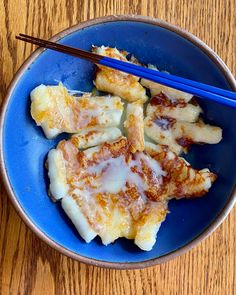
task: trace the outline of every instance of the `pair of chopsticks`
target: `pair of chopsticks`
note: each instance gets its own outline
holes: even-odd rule
[[[179,90],[223,104],[232,107],[236,108],[236,92],[226,90],[202,83],[180,77],[140,66],[129,62],[126,62],[107,57],[102,56],[95,53],[89,52],[76,48],[41,39],[23,34],[18,34],[20,35],[15,38],[20,40],[53,50],[91,61],[91,62],[105,66],[152,81]]]

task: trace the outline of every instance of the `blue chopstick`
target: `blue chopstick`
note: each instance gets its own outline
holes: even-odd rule
[[[129,67],[134,69],[136,70],[140,70],[147,73],[174,81],[178,82],[205,90],[209,92],[211,92],[234,99],[236,99],[236,92],[234,92],[216,87],[210,85],[184,78],[171,74],[164,72],[162,72],[148,68],[143,67],[132,63],[128,63],[129,64]],[[104,57],[101,61],[103,62],[106,61],[117,63],[118,65],[122,65],[127,64],[127,63],[120,60],[114,59],[108,57]]]
[[[99,60],[99,64],[137,76],[173,88],[192,94],[198,96],[229,106],[236,108],[236,92],[234,92],[198,82],[183,78],[173,75],[147,68],[134,64],[114,59],[108,57],[104,57]]]

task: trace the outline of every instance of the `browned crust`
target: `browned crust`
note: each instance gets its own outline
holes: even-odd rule
[[[182,108],[186,107],[187,103],[183,100],[179,99],[174,101],[172,101],[162,92],[154,96],[150,99],[150,105],[153,106],[168,107],[173,108],[177,106]]]
[[[174,251],[155,259],[151,259],[146,261],[130,263],[128,262],[120,263],[103,261],[90,258],[80,255],[63,247],[45,234],[36,226],[21,206],[15,195],[6,171],[3,152],[2,148],[3,144],[3,128],[5,115],[10,98],[19,80],[27,69],[45,49],[37,49],[23,64],[18,71],[9,86],[5,100],[1,111],[0,130],[0,165],[2,177],[9,196],[13,205],[18,213],[29,228],[33,231],[45,242],[52,247],[64,254],[81,262],[97,266],[110,268],[123,269],[138,269],[163,263],[184,253],[192,248],[201,241],[205,239],[209,235],[220,225],[229,213],[233,206],[236,200],[236,187],[233,191],[224,207],[214,221],[200,234],[186,245]],[[203,42],[190,33],[178,27],[158,19],[137,15],[113,15],[109,16],[98,18],[80,23],[57,34],[49,40],[53,41],[57,41],[75,31],[98,24],[102,23],[120,21],[130,21],[143,22],[165,28],[180,35],[202,50],[216,64],[227,80],[232,89],[236,92],[236,81],[228,68],[218,55]]]
[[[186,192],[186,187],[193,185],[197,185],[203,181],[203,177],[198,169],[196,170],[190,166],[186,164],[185,160],[179,157],[174,153],[170,152],[167,146],[162,146],[162,151],[157,153],[153,153],[152,156],[155,160],[161,164],[163,170],[167,172],[167,176],[163,176],[163,191],[161,192],[164,196],[169,194],[175,196],[176,199],[184,198],[189,198],[200,197],[207,193],[208,190],[202,189],[201,191],[191,192]],[[211,180],[211,183],[215,181],[217,176],[213,173],[209,172],[209,176]],[[172,183],[174,185],[169,192],[165,191],[168,189],[168,183]],[[190,175],[190,171],[194,171],[196,174],[194,179],[191,179]],[[171,153],[173,157],[170,161],[168,158],[168,153]],[[157,200],[155,193],[153,196],[153,200]]]

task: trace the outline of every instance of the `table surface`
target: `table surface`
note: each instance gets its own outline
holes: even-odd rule
[[[0,294],[4,295],[11,294],[71,294],[140,294],[176,294],[180,295],[209,294],[231,295],[236,293],[235,283],[236,255],[236,209],[235,207],[222,225],[208,238],[188,253],[167,263],[146,269],[125,271],[104,269],[85,265],[72,260],[60,254],[39,240],[23,223],[11,205],[1,182],[0,183]],[[60,31],[79,22],[96,17],[113,14],[138,14],[156,17],[174,24],[178,25],[194,34],[208,44],[226,63],[234,75],[236,71],[236,37],[235,0],[145,0],[141,1],[133,0],[77,0],[60,0],[56,1],[38,0],[4,0],[4,5],[0,4],[0,56],[1,60],[0,75],[0,101],[4,100],[8,84],[21,64],[29,55],[34,48],[30,44],[17,43],[14,38],[17,33],[22,32],[47,38]]]

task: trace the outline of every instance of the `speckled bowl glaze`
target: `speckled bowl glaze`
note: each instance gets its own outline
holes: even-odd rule
[[[89,91],[92,86],[93,65],[86,61],[49,50],[37,49],[25,62],[17,73],[9,87],[2,111],[1,118],[0,142],[1,148],[1,170],[3,179],[10,198],[17,211],[27,225],[44,241],[62,253],[82,262],[99,266],[122,269],[141,268],[165,262],[189,250],[215,230],[228,214],[235,201],[235,190],[236,170],[232,164],[235,158],[236,144],[235,130],[236,130],[235,110],[215,103],[199,99],[207,121],[223,127],[223,141],[217,145],[194,146],[186,159],[197,169],[208,167],[219,176],[217,180],[208,194],[203,198],[188,200],[171,201],[169,207],[170,213],[159,231],[156,244],[150,252],[142,251],[135,246],[132,241],[120,239],[108,246],[103,246],[98,237],[88,245],[82,240],[61,208],[59,204],[53,203],[47,195],[47,187],[48,183],[47,174],[44,168],[44,162],[48,152],[52,148],[62,139],[63,135],[53,140],[47,140],[43,134],[41,128],[37,127],[30,116],[30,91],[39,84],[56,84],[61,80],[68,88]],[[160,69],[169,71],[174,74],[227,89],[236,90],[236,83],[229,70],[219,57],[199,39],[177,27],[157,19],[140,16],[110,16],[84,22],[70,28],[54,36],[51,40],[88,50],[90,50],[92,44],[105,45],[127,50],[135,55],[141,62],[156,64]]]

